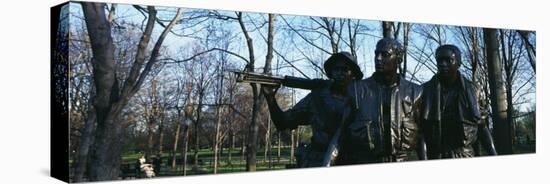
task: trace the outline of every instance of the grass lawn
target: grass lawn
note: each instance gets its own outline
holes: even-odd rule
[[[268,155],[267,159],[264,155],[264,149],[260,148],[258,151],[256,158],[257,160],[256,169],[258,171],[286,169],[286,165],[290,164],[290,147],[281,148],[281,156],[279,160],[277,157],[277,149],[272,147],[271,154],[271,162]],[[212,149],[202,149],[198,151],[199,164],[197,168],[193,169],[194,150],[190,150],[188,153],[188,162],[186,168],[186,175],[209,174],[214,174],[213,165],[214,158]],[[230,163],[228,160],[229,149],[224,149],[223,152],[218,161],[218,166],[217,173],[225,173],[242,172],[246,171],[246,161],[242,159],[241,148],[235,148],[231,153],[232,157]],[[177,163],[176,168],[172,169],[172,156],[168,153],[163,153],[161,166],[159,172],[158,166],[154,169],[158,176],[183,176],[183,168],[182,163]],[[141,153],[126,153],[122,156],[123,160],[123,164],[127,164],[130,169],[128,172],[132,172],[132,168],[135,168],[135,163]],[[183,153],[176,153],[176,157],[181,159]]]

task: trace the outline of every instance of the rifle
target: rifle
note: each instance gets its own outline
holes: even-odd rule
[[[344,109],[340,123],[342,124],[338,128],[335,133],[332,137],[326,150],[323,157],[323,161],[322,166],[325,167],[330,167],[336,159],[339,151],[342,147],[341,143],[343,135],[342,135],[346,128],[350,125],[351,121],[354,117],[357,110],[359,106],[357,96],[358,96],[356,82],[353,83],[354,96],[353,101],[350,101],[352,109]]]
[[[333,162],[336,158],[338,156],[338,152],[341,146],[339,144],[340,138],[341,140],[342,129],[346,127],[339,127],[336,132],[331,139],[331,140],[323,157],[323,161],[322,166],[325,167],[330,167],[333,163]]]
[[[327,86],[332,80],[316,79],[309,79],[291,76],[277,76],[259,73],[242,71],[229,71],[235,74],[237,78],[237,82],[261,84],[266,85],[279,86],[281,85],[292,88],[296,88],[310,90],[321,88]]]

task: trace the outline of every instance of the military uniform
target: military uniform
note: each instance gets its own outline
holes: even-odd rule
[[[348,97],[343,96],[339,97],[331,95],[328,87],[312,90],[308,95],[301,100],[293,107],[284,113],[284,119],[283,123],[276,125],[278,130],[293,129],[300,125],[311,125],[312,131],[311,143],[307,146],[303,155],[300,167],[317,167],[322,166],[323,156],[332,137],[338,128],[342,123],[343,119],[348,116],[351,109],[351,105]]]
[[[266,96],[268,100],[268,104],[273,121],[278,130],[293,129],[300,125],[311,125],[312,131],[311,143],[299,154],[301,156],[298,167],[318,167],[323,166],[324,156],[327,151],[327,148],[337,130],[347,119],[350,115],[351,109],[350,97],[346,95],[346,83],[335,82],[342,79],[327,81],[320,84],[319,87],[315,88],[305,97],[289,110],[282,112],[276,103],[274,96]],[[363,76],[357,63],[356,58],[349,53],[345,52],[341,52],[332,55],[324,64],[324,69],[329,76],[332,70],[339,71],[333,68],[339,64],[344,64],[349,68],[345,69],[353,76],[347,76],[349,80],[360,80]],[[341,70],[341,66],[337,69]]]
[[[419,132],[419,128],[415,117],[417,117],[416,106],[420,97],[421,91],[421,86],[401,78],[395,83],[389,86],[378,83],[375,79],[375,75],[351,85],[348,91],[353,100],[356,98],[356,109],[353,119],[343,134],[342,145],[342,151],[339,155],[339,164],[353,164],[370,163],[404,161],[408,159],[407,153],[416,148],[417,137]]]
[[[462,76],[459,71],[456,84],[444,89],[439,82],[438,75],[436,75],[429,81],[423,84],[423,95],[421,109],[422,116],[421,120],[425,135],[426,140],[428,157],[430,159],[445,158],[453,158],[474,157],[474,152],[473,145],[477,138],[479,128],[486,128],[482,121],[478,101],[478,92],[473,83]]]

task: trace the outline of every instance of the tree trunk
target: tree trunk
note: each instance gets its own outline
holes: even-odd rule
[[[158,152],[157,152],[160,157],[163,153],[164,145],[163,147],[164,143],[164,123],[162,119],[161,122],[159,125],[159,133]]]
[[[181,118],[178,118],[178,122],[175,134],[174,136],[175,138],[172,151],[174,154],[172,156],[172,162],[171,166],[172,170],[176,170],[176,156],[178,143],[180,136],[180,131],[182,122]],[[180,113],[182,112],[178,112],[178,116],[180,116]]]
[[[400,71],[400,75],[401,73],[402,77],[406,77],[407,67],[407,53],[409,37],[409,25],[410,27],[409,23],[403,23],[403,49],[404,47],[403,56],[402,68]]]
[[[110,26],[106,18],[104,10],[105,4],[101,3],[83,3],[82,6],[85,17],[94,57],[93,63],[93,67],[94,80],[96,88],[96,97],[94,101],[94,105],[96,110],[97,125],[94,143],[91,154],[91,158],[93,165],[90,166],[89,177],[89,181],[107,180],[116,179],[118,176],[120,161],[120,143],[118,138],[120,127],[114,120],[118,116],[120,111],[116,111],[111,102],[116,100],[116,95],[118,92],[115,75],[114,49]]]
[[[258,134],[259,128],[257,123],[260,121],[259,118],[259,110],[263,101],[259,93],[258,86],[255,84],[251,84],[253,89],[253,97],[254,101],[253,103],[252,120],[249,128],[248,137],[248,142],[246,148],[246,153],[247,157],[246,162],[246,171],[256,171],[256,160],[257,146]]]
[[[281,158],[281,133],[282,132],[278,131],[277,142],[278,140],[277,153],[277,163],[279,163]]]
[[[513,90],[511,82],[509,82],[511,83],[506,85],[507,112],[508,116],[507,118],[508,122],[507,122],[510,127],[509,130],[509,134],[511,138],[511,143],[510,143],[512,148],[511,148],[513,151],[514,140],[515,136],[515,132],[514,116],[513,98],[512,96]]]
[[[245,160],[246,144],[246,140],[244,137],[241,142],[241,160]]]
[[[290,157],[289,161],[290,159],[290,164],[292,164],[294,159],[294,153],[295,143],[295,139],[294,135],[296,131],[297,130],[292,130],[291,133],[291,144]]]
[[[188,148],[189,142],[189,126],[185,126],[184,129],[184,142],[185,140],[183,151],[183,164],[182,162],[183,168],[183,174],[185,177],[187,173],[186,169],[187,169],[186,165],[187,167]]]
[[[268,162],[267,161],[267,157],[268,159],[267,155],[269,150],[270,134],[270,120],[269,115],[267,121],[267,126],[266,133],[264,137],[264,163]]]
[[[302,128],[301,127],[297,127],[296,130],[296,141],[295,146],[298,147],[301,141],[301,140],[300,136]]]
[[[161,170],[162,161],[162,157],[164,146],[164,121],[162,117],[161,120],[159,124],[159,129],[158,148],[157,153],[158,165],[155,165],[155,170],[158,176]]]
[[[104,122],[98,121],[97,133],[95,138],[95,142],[91,157],[93,165],[91,167],[89,180],[94,181],[109,180],[118,179],[120,170],[121,156],[120,158],[122,145],[120,140],[121,130],[120,124],[117,124],[113,116],[119,116],[121,111],[112,111],[107,115],[98,113],[98,117],[103,116],[107,116]]]
[[[194,157],[194,162],[193,169],[198,169],[198,160],[199,158],[198,153],[200,149],[199,132],[199,123],[201,119],[201,111],[203,100],[204,92],[201,91],[199,95],[199,102],[198,106],[196,110],[197,116],[196,114],[197,118],[195,122],[194,133],[195,144]]]
[[[356,45],[356,41],[357,29],[359,22],[357,22],[356,26],[355,24],[352,30],[352,21],[351,19],[347,19],[348,25],[348,29],[349,45],[350,51],[352,55],[353,56],[357,58]],[[278,67],[277,68],[278,70]]]
[[[155,123],[153,122],[155,121],[154,118],[150,117],[147,123],[148,125],[148,143],[146,156],[148,160],[149,158],[149,157],[153,155],[154,143],[154,134],[153,127]]]
[[[219,87],[217,103],[216,116],[216,129],[214,141],[214,174],[218,173],[217,172],[218,164],[218,151],[220,143],[220,139],[221,115],[222,108],[221,103],[222,105],[223,89],[223,84],[224,78],[223,74],[224,68],[224,61],[222,61],[221,66],[220,70],[219,68],[220,74],[220,83]]]
[[[477,69],[480,62],[479,61],[480,50],[479,47],[479,42],[477,34],[477,29],[475,28],[471,28],[471,32],[470,35],[472,42],[471,44],[472,48],[472,81],[475,84],[477,76]]]
[[[266,136],[266,155],[267,153],[266,157],[268,157],[268,168],[271,169],[272,167],[271,150],[271,119],[269,115],[268,116],[268,132]]]
[[[383,37],[386,38],[392,38],[392,30],[393,22],[389,21],[382,21],[382,27]]]
[[[486,49],[489,74],[489,82],[491,94],[490,96],[491,100],[492,112],[494,129],[495,133],[495,145],[497,150],[499,154],[512,154],[511,134],[509,134],[510,126],[507,120],[507,115],[503,85],[502,76],[502,71],[499,60],[499,50],[497,34],[496,29],[484,28],[483,30],[485,45],[486,43]]]
[[[231,144],[229,149],[228,162],[229,165],[232,165],[232,155],[233,151],[235,148],[235,135],[231,130]]]
[[[96,114],[92,101],[93,102],[93,95],[90,99],[90,104],[88,108],[87,116],[85,122],[82,135],[81,135],[78,149],[74,176],[73,181],[78,182],[83,181],[83,177],[85,172],[88,160],[89,150],[93,143],[93,136],[95,132]]]
[[[183,175],[186,176],[187,176],[187,151],[189,147],[189,126],[184,126],[183,133],[183,140],[184,142],[182,154],[183,156],[183,160],[182,164],[183,170]]]

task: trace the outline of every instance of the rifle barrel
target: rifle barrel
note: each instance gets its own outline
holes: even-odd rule
[[[317,79],[307,79],[298,77],[288,76],[274,76],[266,74],[238,71],[231,71],[236,74],[237,78],[237,82],[248,83],[252,83],[277,86],[281,85],[292,88],[296,88],[310,90],[323,87],[329,82],[329,80]]]

